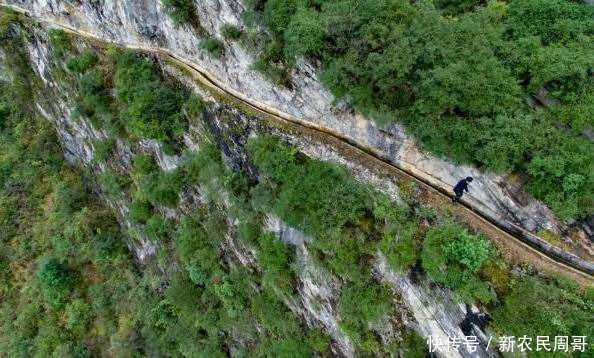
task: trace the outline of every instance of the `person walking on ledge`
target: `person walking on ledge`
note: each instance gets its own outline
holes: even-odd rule
[[[455,186],[453,190],[455,194],[456,195],[452,198],[452,202],[455,203],[459,202],[462,196],[464,191],[469,192],[468,187],[468,183],[472,182],[473,178],[469,176],[464,179],[460,180]]]

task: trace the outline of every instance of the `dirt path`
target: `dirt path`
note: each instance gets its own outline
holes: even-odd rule
[[[322,138],[325,142],[350,159],[358,162],[381,175],[416,183],[420,191],[422,201],[430,203],[441,211],[449,213],[468,224],[473,229],[483,233],[499,247],[506,258],[515,263],[532,265],[537,269],[549,274],[569,277],[584,285],[594,286],[594,263],[586,261],[549,244],[544,240],[512,223],[493,216],[482,208],[467,200],[456,206],[452,206],[450,198],[451,187],[410,168],[398,167],[374,149],[360,144],[328,128],[314,124],[290,115],[268,105],[255,100],[227,86],[210,73],[199,67],[190,60],[177,56],[166,49],[115,43],[125,48],[157,54],[184,69],[203,85],[236,106],[259,114],[272,124],[277,125],[311,138]],[[108,42],[93,34],[62,23],[35,18],[36,21],[44,22],[53,27],[60,28],[67,32],[102,43]],[[0,2],[0,5],[29,16],[27,10]]]

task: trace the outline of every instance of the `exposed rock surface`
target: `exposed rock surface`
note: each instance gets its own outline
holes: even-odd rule
[[[356,142],[404,168],[424,177],[429,181],[440,186],[452,186],[462,177],[470,175],[475,178],[468,199],[476,206],[496,217],[504,218],[534,233],[544,229],[557,233],[564,233],[564,227],[545,205],[522,192],[520,184],[507,185],[513,178],[482,172],[473,167],[456,165],[422,152],[400,126],[396,125],[381,129],[371,121],[351,111],[342,104],[334,104],[334,99],[315,77],[314,69],[302,61],[293,75],[292,81],[294,85],[292,90],[276,86],[263,79],[261,75],[250,69],[253,59],[252,55],[237,43],[225,42],[225,54],[221,60],[214,60],[197,46],[200,40],[195,30],[188,26],[176,28],[165,12],[160,1],[98,1],[92,0],[72,1],[50,0],[6,0],[3,2],[27,9],[34,17],[60,23],[108,41],[144,48],[162,48],[174,55],[212,74],[225,86],[254,100],[317,126],[322,127]],[[245,7],[239,0],[195,0],[202,26],[207,32],[221,39],[220,29],[223,24],[229,23],[241,26],[240,16]]]
[[[462,325],[468,313],[467,307],[454,301],[447,290],[436,287],[429,287],[429,282],[415,282],[409,277],[393,271],[389,266],[386,259],[382,254],[378,252],[377,268],[383,278],[393,286],[402,296],[403,300],[412,313],[423,336],[430,337],[435,346],[435,350],[448,357],[472,357],[493,356],[497,355],[489,348],[488,340],[476,345],[476,350],[461,343],[459,350],[449,349],[445,345],[450,341],[458,340],[465,343],[466,335],[480,337],[485,334],[477,327],[477,332],[463,332]]]

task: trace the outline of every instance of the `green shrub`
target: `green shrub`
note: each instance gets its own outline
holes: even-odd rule
[[[485,238],[471,234],[457,225],[451,224],[447,224],[427,230],[423,250],[421,254],[422,265],[430,278],[435,281],[441,283],[457,292],[464,300],[471,301],[475,299],[485,303],[490,301],[494,298],[487,283],[480,280],[476,274],[479,269],[493,254],[491,245]]]
[[[197,20],[196,9],[193,0],[162,0],[162,3],[166,10],[166,11],[176,25],[187,24],[191,24]]]
[[[286,244],[282,242],[272,234],[265,234],[259,237],[260,250],[258,256],[258,262],[264,271],[264,275],[262,279],[265,284],[270,284],[286,292],[290,292],[292,289],[292,283],[290,279],[291,268],[289,266],[293,256]]]
[[[183,182],[177,171],[171,172],[162,172],[154,173],[144,178],[141,183],[142,189],[145,193],[148,200],[152,203],[165,205],[171,207],[175,207],[179,201],[179,197]]]
[[[420,335],[413,331],[411,331],[406,334],[402,343],[399,348],[403,350],[403,356],[414,358],[424,358],[429,355],[429,351],[427,346],[427,342]]]
[[[66,32],[60,29],[49,29],[48,32],[48,38],[50,46],[51,46],[52,54],[55,58],[60,59],[64,58],[66,54],[68,54],[73,49],[70,37]]]
[[[546,44],[553,42],[572,40],[583,33],[591,32],[592,20],[594,17],[594,9],[579,3],[561,0],[515,0],[510,3],[508,13],[508,25],[510,29],[515,37],[535,36],[540,36]]]
[[[109,97],[109,90],[106,86],[103,73],[95,69],[91,69],[81,76],[79,83],[80,89],[77,106],[74,111],[78,114],[85,116],[91,120],[93,124],[101,128],[112,129],[116,125],[111,114],[111,100]]]
[[[177,232],[175,241],[178,253],[189,273],[190,278],[195,284],[204,285],[211,282],[212,276],[220,274],[222,270],[221,265],[218,260],[217,252],[219,243],[216,235],[207,235],[201,225],[194,220],[186,217],[182,219],[181,224]],[[207,239],[212,237],[212,241]]]
[[[138,56],[129,52],[124,52],[116,55],[117,64],[115,78],[116,97],[122,103],[123,107],[120,113],[120,119],[129,133],[136,138],[150,138],[165,142],[179,140],[187,127],[187,122],[181,114],[185,98],[189,96],[185,90],[176,87],[162,79],[158,73],[152,61],[147,58]]]
[[[198,117],[201,118],[203,112],[206,108],[206,105],[202,99],[196,94],[192,93],[189,98],[185,104],[185,110],[189,118],[194,118]]]
[[[134,175],[143,176],[150,175],[160,170],[157,165],[154,159],[151,155],[147,154],[136,154],[133,159],[133,171]]]
[[[223,55],[224,49],[222,42],[215,38],[208,38],[201,41],[199,47],[204,50],[208,52],[211,56],[215,58],[219,58]]]
[[[168,302],[174,306],[179,312],[180,316],[187,316],[192,322],[192,319],[196,313],[195,309],[201,305],[200,301],[200,292],[194,283],[181,273],[177,273],[173,278],[169,286],[166,291],[166,295]]]
[[[66,289],[70,289],[73,282],[72,277],[67,267],[55,258],[48,258],[42,262],[38,271],[37,276],[40,283],[46,288],[59,290]]]
[[[409,270],[416,262],[419,255],[419,251],[416,243],[414,239],[414,235],[418,229],[414,224],[418,224],[418,222],[413,222],[413,225],[402,226],[395,232],[385,233],[379,246],[380,249],[385,256],[392,267],[405,272]]]
[[[96,65],[98,61],[97,55],[91,50],[87,50],[78,56],[70,58],[67,62],[66,67],[71,71],[79,74],[83,74],[88,70]]]
[[[443,10],[444,15],[455,15],[463,13],[471,10],[475,7],[484,4],[484,1],[480,0],[436,0],[434,2],[436,7]]]
[[[289,59],[306,55],[311,56],[320,54],[324,45],[325,28],[323,23],[319,17],[319,12],[308,9],[300,8],[291,20],[290,26],[284,33],[284,40],[286,44],[284,51],[285,56]]]
[[[73,274],[66,265],[54,258],[48,258],[42,261],[37,272],[37,279],[41,286],[47,301],[52,305],[57,306],[62,305],[72,289],[75,281]]]
[[[181,175],[184,179],[185,184],[194,185],[199,184],[208,201],[215,203],[222,199],[223,179],[227,174],[221,160],[221,154],[217,147],[211,144],[206,144],[196,153],[189,153],[185,159],[185,163]]]
[[[301,340],[290,337],[288,337],[274,342],[270,348],[268,348],[268,351],[272,356],[289,358],[290,357],[298,357],[302,358],[311,357],[312,353],[309,346],[305,345]]]
[[[289,24],[291,17],[297,9],[297,0],[268,0],[265,5],[264,12],[264,21],[273,32],[280,34],[286,29]]]
[[[129,206],[129,213],[130,217],[134,222],[141,223],[146,223],[148,219],[152,216],[153,212],[153,208],[148,200],[143,200],[139,198],[134,198]]]
[[[158,214],[154,214],[147,220],[143,232],[154,242],[166,242],[171,236],[173,232],[173,226],[171,221],[165,218]]]
[[[224,24],[221,28],[221,33],[225,39],[236,40],[237,40],[242,36],[242,32],[241,29],[234,25],[230,24]]]
[[[261,73],[270,80],[275,83],[286,87],[290,87],[290,69],[283,54],[283,47],[280,41],[272,41],[267,43],[266,43],[262,53],[257,61],[252,66],[253,69]]]
[[[391,294],[387,287],[377,285],[365,286],[354,283],[348,283],[346,287],[342,287],[339,305],[342,322],[342,327],[358,346],[369,352],[378,352],[378,343],[375,338],[361,333],[366,331],[368,324],[377,320],[383,316],[390,314],[392,309]]]
[[[554,336],[567,336],[579,335],[591,336],[594,325],[594,316],[592,312],[594,305],[593,295],[588,296],[584,289],[567,282],[553,280],[551,283],[545,283],[533,277],[523,277],[513,283],[511,291],[504,301],[502,306],[494,310],[492,327],[501,335]],[[594,350],[590,344],[583,356],[591,355]]]
[[[127,178],[117,173],[110,169],[107,169],[98,175],[98,181],[103,191],[109,198],[115,199],[121,197],[125,188],[129,184]]]
[[[75,299],[68,304],[65,309],[67,317],[66,327],[71,331],[77,336],[82,336],[87,329],[89,323],[91,319],[90,310],[90,306],[86,302],[81,299]]]
[[[94,145],[93,160],[98,163],[104,163],[108,161],[108,159],[112,157],[116,148],[116,140],[112,138],[108,138],[95,142]]]
[[[594,149],[594,143],[584,138],[567,139],[561,134],[554,131],[548,131],[549,137],[544,140],[551,141],[546,148],[538,151],[527,165],[527,171],[532,176],[532,180],[528,185],[528,190],[536,197],[544,201],[549,205],[564,219],[577,219],[591,213],[594,203],[594,158],[591,154]]]
[[[279,185],[274,211],[290,225],[300,229],[306,233],[322,238],[327,237],[345,225],[359,222],[364,213],[364,205],[366,194],[364,188],[349,178],[344,169],[331,164],[314,161],[299,162],[295,148],[289,147],[270,137],[261,137],[251,140],[248,144],[248,149],[255,163],[261,171],[272,178]]]

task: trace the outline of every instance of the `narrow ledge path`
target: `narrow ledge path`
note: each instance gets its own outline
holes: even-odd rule
[[[113,43],[124,48],[157,54],[176,65],[189,71],[197,81],[211,90],[235,102],[235,104],[265,116],[269,120],[279,122],[306,135],[316,137],[323,136],[328,143],[353,159],[384,174],[417,183],[423,194],[424,199],[439,207],[450,207],[452,214],[467,223],[470,227],[483,233],[496,243],[507,258],[519,263],[528,263],[538,269],[553,275],[562,275],[573,279],[585,286],[594,286],[594,262],[587,261],[550,244],[543,239],[514,224],[496,215],[471,199],[463,199],[461,205],[451,206],[451,187],[438,179],[422,173],[411,166],[400,166],[375,149],[348,138],[332,129],[288,114],[264,103],[259,102],[228,86],[211,73],[201,68],[190,60],[177,55],[164,48],[134,45],[108,41],[96,35],[60,22],[34,17],[26,9],[0,1],[0,6],[13,10],[34,20],[79,36],[101,43]]]

